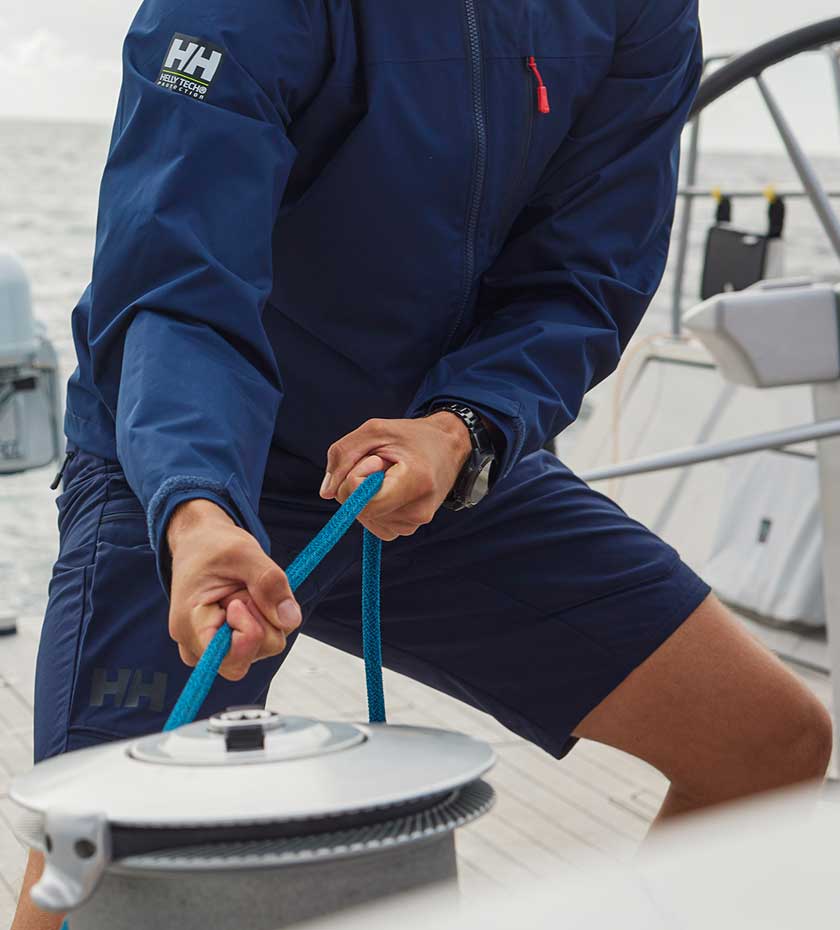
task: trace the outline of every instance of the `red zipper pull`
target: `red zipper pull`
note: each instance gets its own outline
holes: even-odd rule
[[[536,62],[536,58],[532,55],[527,60],[527,66],[534,74],[537,84],[537,95],[538,111],[542,114],[550,114],[550,108],[548,90],[544,83]]]

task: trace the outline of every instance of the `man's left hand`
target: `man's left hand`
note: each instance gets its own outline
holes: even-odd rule
[[[387,471],[383,487],[361,516],[360,522],[381,540],[390,541],[400,536],[411,536],[423,525],[430,523],[450,493],[471,452],[472,444],[468,429],[457,415],[443,411],[423,419],[392,420],[373,419],[335,443],[329,450],[326,476],[321,491],[321,497],[344,503],[369,475],[379,471]]]

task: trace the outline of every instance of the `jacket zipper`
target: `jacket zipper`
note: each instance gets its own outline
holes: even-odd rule
[[[476,265],[476,245],[487,169],[487,129],[485,111],[483,63],[481,35],[475,0],[464,0],[471,70],[473,118],[475,134],[473,179],[466,227],[464,280],[461,306],[447,339],[444,351],[448,351],[456,336],[472,295]]]
[[[516,162],[516,173],[505,200],[498,231],[494,243],[494,249],[500,248],[506,231],[510,224],[511,217],[529,158],[533,133],[535,107],[530,78],[530,74],[527,74],[528,80],[523,82],[525,97],[525,107],[527,111],[527,129],[522,135],[522,141]],[[524,62],[527,72],[530,72],[529,59],[525,58]]]
[[[546,115],[550,113],[550,106],[548,93],[548,89],[544,83],[536,61],[536,57],[532,55],[527,60],[527,65],[533,74],[537,84],[537,97],[538,111],[542,114]]]

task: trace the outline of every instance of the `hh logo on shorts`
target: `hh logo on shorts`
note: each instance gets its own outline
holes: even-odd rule
[[[180,34],[176,34],[173,38],[157,82],[158,86],[166,88],[200,101],[205,99],[223,61],[224,54],[221,49],[201,39]]]
[[[119,708],[139,708],[142,700],[152,712],[161,712],[165,709],[168,680],[167,674],[158,672],[146,673],[142,671],[125,668],[111,670],[98,668],[93,671],[89,704],[92,707],[103,707],[107,704]]]

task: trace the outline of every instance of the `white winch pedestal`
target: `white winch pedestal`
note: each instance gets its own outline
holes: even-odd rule
[[[491,748],[464,735],[429,729],[319,721],[279,715],[257,708],[240,708],[174,731],[81,751],[49,760],[13,782],[10,795],[20,810],[19,837],[46,857],[44,875],[31,894],[41,909],[70,913],[70,930],[207,929],[278,930],[349,906],[432,884],[451,891],[457,878],[453,831],[486,812],[493,803],[493,790],[481,778],[495,763]]]

